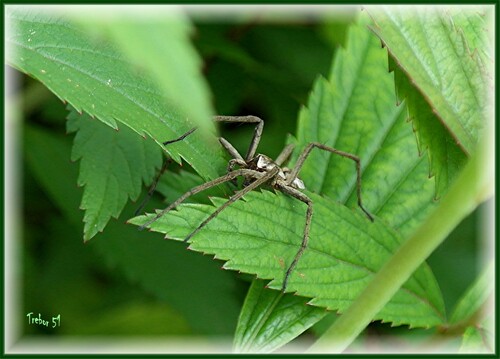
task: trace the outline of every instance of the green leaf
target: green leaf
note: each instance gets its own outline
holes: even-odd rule
[[[297,144],[301,147],[312,141],[318,141],[355,154],[361,158],[363,173],[363,199],[367,208],[381,217],[372,225],[366,223],[366,218],[356,216],[358,222],[347,219],[353,212],[335,202],[317,196],[313,197],[315,211],[308,256],[317,256],[316,249],[320,248],[334,264],[331,275],[326,269],[323,277],[316,274],[304,277],[306,282],[299,286],[300,275],[319,267],[318,259],[305,260],[305,254],[290,282],[290,289],[298,290],[298,294],[316,298],[311,303],[342,311],[361,289],[371,275],[364,271],[376,271],[387,257],[374,255],[370,249],[372,245],[392,248],[385,241],[392,242],[395,249],[400,238],[381,222],[388,223],[402,234],[410,233],[432,209],[433,182],[428,179],[426,157],[419,157],[411,126],[406,123],[402,107],[396,107],[392,75],[387,72],[386,54],[377,41],[361,24],[351,29],[347,49],[341,50],[335,60],[330,83],[323,79],[317,81],[307,107],[300,112]],[[225,267],[258,274],[261,278],[278,278],[270,284],[278,289],[286,266],[298,248],[302,237],[305,214],[304,205],[293,204],[294,200],[265,193],[261,195],[252,193],[246,196],[246,202],[234,204],[195,237],[192,248],[209,253],[215,253],[218,258],[230,260]],[[359,212],[355,194],[356,172],[352,161],[314,150],[300,174],[308,189],[344,202]],[[442,321],[443,305],[440,293],[428,269],[421,269],[421,297],[429,296],[426,309],[415,305],[403,294],[398,294],[393,301],[403,301],[408,305],[390,306],[379,317],[396,324],[407,323],[413,326],[432,326]],[[171,238],[184,227],[182,238],[197,226],[210,208],[196,206],[162,218],[162,223],[171,223],[164,228],[157,222],[152,229],[167,233]],[[338,245],[345,242],[354,249],[338,256]],[[340,282],[332,288],[308,282],[322,279],[329,283]],[[359,263],[364,270],[351,272],[352,266],[342,267],[346,263]],[[368,231],[364,243],[358,229],[366,227]],[[414,310],[428,313],[417,319],[420,313],[413,318]],[[372,267],[363,262],[373,259],[378,263]],[[287,255],[285,247],[294,237],[295,245],[289,246]],[[340,221],[336,211],[346,210]],[[383,232],[372,233],[378,226],[384,227]],[[199,246],[202,236],[208,241],[204,246]],[[250,216],[247,209],[251,207],[254,215]],[[213,247],[207,247],[209,236]],[[221,218],[232,218],[230,223]],[[239,205],[246,209],[238,212]]]
[[[425,99],[410,83],[410,81],[403,71],[395,65],[390,65],[394,70],[396,86],[398,97],[402,100],[404,99],[407,106],[409,119],[412,119],[413,127],[416,134],[420,152],[423,153],[426,149],[429,160],[429,177],[435,176],[435,198],[439,198],[449,187],[456,178],[466,161],[466,155],[457,145],[450,133],[440,121]],[[391,64],[393,60],[389,58]]]
[[[381,268],[359,296],[346,311],[322,336],[308,351],[313,352],[321,352],[327,350],[331,352],[339,353],[346,349],[373,319],[376,314],[386,305],[401,288],[404,282],[408,280],[436,248],[441,244],[457,225],[485,200],[490,199],[494,191],[494,167],[491,155],[493,147],[493,131],[487,131],[480,142],[478,150],[471,158],[446,195],[430,216],[403,242],[396,252]]]
[[[325,316],[328,312],[323,309],[307,305],[307,299],[267,289],[263,280],[254,280],[245,299],[236,330],[234,341],[234,348],[236,352],[271,352],[292,340]]]
[[[468,12],[454,9],[440,10],[423,8],[403,11],[398,7],[384,8],[368,8],[376,24],[372,28],[387,47],[392,57],[390,67],[394,69],[398,96],[402,100],[406,100],[410,117],[413,122],[421,151],[427,149],[430,160],[429,175],[436,175],[436,197],[441,196],[456,178],[466,159],[466,154],[472,153],[484,124],[484,118],[489,113],[488,92],[491,88],[491,59],[487,56],[490,52],[486,35],[485,13]]]
[[[406,122],[404,106],[397,107],[392,76],[387,71],[386,54],[372,34],[363,27],[363,18],[361,24],[350,27],[346,50],[339,50],[332,65],[330,80],[319,78],[315,83],[307,105],[300,113],[296,140],[292,140],[300,149],[315,141],[358,155],[361,160],[363,170],[362,181],[362,196],[366,207],[404,235],[410,233],[433,208],[433,181],[427,178],[427,159],[418,155],[414,136],[410,127]],[[357,208],[355,164],[351,161],[321,150],[313,150],[300,173],[308,189],[320,194],[328,196],[343,203],[347,202],[349,207]],[[294,159],[298,157],[300,151],[296,149]]]
[[[81,225],[82,221],[82,213],[78,210],[82,193],[75,185],[78,174],[77,166],[70,162],[71,143],[68,136],[63,137],[37,127],[32,125],[26,125],[23,129],[25,148],[25,158],[30,170],[34,175],[39,183],[46,191],[51,200],[72,224]]]
[[[173,241],[165,241],[156,234],[137,231],[136,227],[124,223],[134,210],[131,204],[124,212],[118,221],[110,221],[105,230],[97,241],[90,241],[85,245],[98,252],[103,261],[107,263],[112,272],[125,277],[155,297],[167,303],[187,320],[190,328],[195,334],[209,334],[228,335],[233,333],[241,304],[239,298],[235,297],[236,286],[233,274],[219,269],[221,264],[208,258],[186,250],[184,245]],[[48,131],[39,129],[30,125],[23,132],[26,137],[26,160],[31,170],[52,201],[60,210],[66,220],[80,228],[83,214],[78,209],[81,198],[81,190],[75,187],[78,175],[78,165],[70,162],[71,144],[69,136],[58,136]],[[65,226],[61,231],[66,237],[66,245],[58,244],[57,248],[62,251],[61,258],[70,260],[65,251],[68,244],[75,242],[70,240],[73,235]],[[152,199],[150,204],[158,206],[158,202]],[[57,261],[59,270],[65,266]],[[52,278],[61,278],[60,272]],[[80,251],[86,252],[83,247]]]
[[[152,303],[136,303],[132,302],[116,307],[108,308],[106,312],[96,318],[84,318],[67,334],[76,335],[124,336],[131,337],[140,335],[143,336],[177,336],[190,334],[190,330],[188,325],[180,315],[164,304]]]
[[[481,353],[493,353],[494,351],[492,344],[493,344],[492,338],[492,333],[488,333],[484,328],[468,327],[465,331],[462,338],[462,342],[458,353],[464,354]]]
[[[480,131],[484,126],[484,112],[487,107],[487,92],[490,88],[484,68],[474,46],[487,46],[487,41],[467,42],[479,34],[484,34],[485,21],[478,18],[476,13],[472,14],[475,20],[466,27],[458,29],[453,21],[455,14],[463,19],[463,10],[446,10],[424,7],[410,9],[399,7],[368,8],[375,23],[372,29],[380,38],[399,65],[427,100],[433,110],[465,152],[469,154],[473,152],[479,138]],[[481,48],[481,52],[489,53],[489,49]],[[464,24],[463,20],[459,20],[458,25]]]
[[[175,200],[192,188],[201,184],[204,182],[198,175],[182,170],[178,173],[169,172],[161,177],[158,183],[156,190],[162,194],[165,199],[171,202]],[[188,202],[210,204],[210,200],[207,198],[214,196],[225,196],[227,191],[224,191],[222,186],[215,187],[194,195],[185,201]]]
[[[137,284],[147,292],[168,303],[187,320],[191,329],[197,334],[230,335],[234,330],[241,303],[239,298],[234,295],[237,289],[234,273],[220,270],[221,263],[210,258],[186,250],[185,245],[172,241],[166,241],[156,234],[139,232],[136,227],[123,224],[129,216],[132,208],[127,208],[130,210],[122,216],[120,221],[110,223],[98,241],[92,241],[88,244],[97,250],[110,268],[124,274],[129,281]]]
[[[12,50],[7,53],[7,63],[37,79],[44,84],[61,99],[68,102],[79,112],[83,111],[114,128],[118,127],[116,121],[121,122],[139,134],[150,136],[159,144],[167,140],[176,138],[194,126],[187,119],[188,115],[175,106],[182,102],[177,97],[189,98],[191,94],[177,92],[175,100],[162,92],[151,78],[146,76],[118,51],[116,44],[97,40],[72,22],[58,15],[24,10],[8,10],[7,17],[11,24],[7,39],[7,45]],[[215,136],[207,132],[198,131],[180,143],[166,147],[166,151],[178,162],[182,156],[203,178],[216,177],[219,172],[225,170],[225,162]],[[182,79],[191,84],[192,62],[183,57],[175,58],[187,67],[175,69],[179,78],[169,86],[173,86]],[[170,35],[178,37],[176,44],[183,43],[184,50],[190,46],[185,32],[178,30]],[[143,55],[155,58],[162,56],[149,53]],[[159,32],[166,29],[160,25]],[[200,104],[192,103],[193,108]],[[205,113],[207,119],[211,113]]]
[[[143,181],[150,184],[155,174],[155,169],[161,166],[162,154],[159,148],[151,141],[142,138],[125,126],[119,130],[115,130],[91,118],[85,114],[80,115],[73,110],[68,114],[67,132],[76,132],[71,158],[73,161],[80,160],[80,172],[78,180],[78,186],[85,186],[80,208],[85,209],[84,222],[84,241],[88,240],[105,227],[111,217],[118,218],[128,199],[136,200],[141,192]]]
[[[473,320],[473,316],[477,315],[479,310],[480,310],[493,293],[493,274],[494,266],[491,262],[479,277],[470,287],[457,304],[450,319],[450,324],[455,325],[460,322],[464,322]]]
[[[315,215],[312,223],[309,246],[290,278],[288,289],[300,295],[314,298],[308,303],[341,312],[347,308],[382,265],[398,247],[401,238],[380,220],[371,223],[359,210],[353,211],[335,202],[308,192],[314,203]],[[280,289],[285,271],[300,246],[305,218],[305,205],[289,197],[264,191],[260,193],[251,192],[245,196],[245,201],[238,201],[231,206],[231,210],[224,211],[193,238],[189,248],[204,253],[215,254],[215,258],[227,261],[223,268],[256,274],[260,278],[273,280],[268,287]],[[395,296],[391,302],[374,318],[391,322],[395,325],[408,324],[413,327],[437,325],[443,321],[443,303],[435,280],[427,266],[423,265]],[[171,211],[150,226],[151,230],[167,234],[169,238],[183,240],[213,209],[212,205],[186,204],[178,207],[180,211]],[[130,222],[137,225],[145,224],[152,215],[133,218]],[[219,206],[225,201],[219,198],[213,198],[214,205]]]
[[[214,129],[208,120],[212,114],[212,108],[210,102],[210,91],[201,73],[202,62],[189,40],[189,36],[193,33],[193,27],[184,13],[172,7],[165,11],[158,7],[153,7],[138,16],[136,12],[119,11],[110,13],[106,17],[92,16],[94,9],[85,16],[78,14],[74,19],[84,25],[88,31],[109,39],[116,44],[132,63],[150,76],[174,104],[188,118],[198,125]]]
[[[462,36],[463,36],[469,51],[474,56],[478,56],[484,68],[484,71],[490,72],[493,64],[492,53],[493,33],[488,30],[488,26],[492,26],[493,10],[493,6],[489,9],[482,8],[481,11],[466,11],[454,9],[451,13],[451,19],[453,24],[453,28]]]
[[[346,49],[340,49],[334,60],[329,80],[318,79],[309,98],[307,107],[302,109],[299,115],[295,156],[310,142],[318,142],[358,156],[361,162],[362,178],[361,196],[368,211],[378,216],[403,235],[409,234],[433,209],[434,182],[427,177],[427,158],[419,156],[411,127],[406,121],[406,114],[403,106],[396,106],[397,101],[394,91],[393,77],[387,70],[387,54],[380,46],[377,40],[365,27],[366,19],[361,19],[357,25],[350,27]],[[299,174],[308,189],[336,200],[353,208],[357,207],[355,162],[329,152],[314,149]]]

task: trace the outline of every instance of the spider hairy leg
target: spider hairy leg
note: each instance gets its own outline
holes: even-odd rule
[[[239,153],[234,147],[234,146],[225,139],[222,136],[221,138],[220,136],[219,141],[221,144],[231,156],[232,156],[233,160],[237,160],[242,162],[246,162],[245,161],[241,155]]]
[[[163,163],[162,167],[160,171],[154,180],[148,191],[148,193],[134,213],[134,216],[137,216],[142,210],[151,198],[154,192],[161,177],[165,172],[172,161],[170,158],[166,158]]]
[[[253,137],[244,160],[248,161],[254,157],[263,132],[264,122],[263,120],[256,116],[215,116],[213,120],[217,122],[238,123],[255,123],[257,124],[255,128]]]
[[[138,228],[141,230],[149,226],[160,218],[166,213],[175,208],[189,197],[202,191],[208,189],[226,182],[231,180],[239,176],[253,176],[260,175],[260,173],[252,170],[246,169],[237,169],[213,180],[200,185],[195,187],[189,191],[185,193],[174,202],[160,212],[156,214],[153,218]]]
[[[241,198],[247,193],[255,189],[276,176],[280,168],[276,167],[274,169],[268,172],[259,172],[255,171],[255,174],[259,174],[260,178],[258,178],[247,186],[229,198],[229,200],[222,205],[206,219],[192,232],[183,240],[186,242],[193,236],[197,233],[212,220],[226,208]]]
[[[134,216],[137,216],[142,210],[151,198],[157,186],[160,179],[165,172],[169,165],[173,161],[168,157],[164,162],[158,174],[154,180],[147,193],[147,194],[139,206],[134,213]],[[175,139],[166,141],[162,143],[164,146],[178,142],[183,140],[197,129],[197,127],[194,127],[179,137]]]
[[[295,145],[294,144],[290,144],[286,146],[285,146],[274,162],[279,166],[282,166],[289,158],[293,151],[295,147]]]
[[[296,189],[286,185],[278,185],[278,188],[283,192],[303,202],[307,205],[306,219],[304,228],[303,237],[300,247],[286,271],[284,277],[281,291],[285,293],[288,283],[290,277],[292,273],[306,249],[308,245],[311,223],[312,223],[313,209],[313,203],[311,199],[303,193]]]
[[[164,144],[165,146],[173,143],[181,141],[192,133],[196,130],[197,130],[197,127],[195,127],[189,130],[185,133],[179,137],[175,139],[171,140],[170,140],[163,142],[163,146]]]
[[[346,158],[350,159],[354,161],[356,165],[356,172],[357,176],[356,183],[357,203],[360,208],[365,214],[372,223],[374,220],[373,216],[365,209],[362,203],[361,190],[361,163],[359,157],[350,153],[342,151],[336,149],[322,144],[317,142],[313,142],[308,144],[299,157],[287,180],[287,184],[291,185],[292,183],[297,177],[305,161],[313,148],[318,148]]]

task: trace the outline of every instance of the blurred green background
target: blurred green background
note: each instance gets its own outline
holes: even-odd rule
[[[136,228],[125,224],[139,204],[129,203],[119,219],[111,220],[106,230],[84,245],[82,235],[83,212],[78,208],[83,190],[76,185],[79,164],[69,161],[73,135],[67,135],[65,129],[66,106],[35,80],[22,76],[19,87],[11,89],[19,98],[25,117],[21,133],[22,169],[22,193],[19,197],[23,204],[22,271],[22,321],[24,335],[181,335],[232,336],[250,279],[237,273],[219,270],[223,263],[206,256],[189,252],[182,243],[164,240],[160,234],[138,232]],[[212,90],[214,106],[218,114],[233,115],[258,115],[266,121],[259,152],[276,156],[282,148],[288,133],[294,133],[298,110],[305,103],[314,80],[320,75],[327,76],[335,52],[344,42],[347,28],[354,16],[345,16],[340,20],[319,22],[315,19],[305,19],[286,22],[264,23],[252,18],[240,23],[197,22],[193,40],[204,61],[203,71]],[[432,256],[429,261],[443,292],[448,312],[476,276],[481,263],[478,258],[481,248],[478,238],[479,215],[477,211],[464,221]],[[251,126],[225,125],[220,130],[241,152],[245,152],[253,131]],[[54,316],[61,315],[61,325],[53,328],[28,324],[26,314],[30,312],[49,320]],[[161,208],[161,199],[157,195],[147,208]],[[388,326],[374,324],[374,330],[392,331]],[[6,72],[15,72],[7,67]]]

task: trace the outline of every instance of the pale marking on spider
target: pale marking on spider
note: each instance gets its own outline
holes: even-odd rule
[[[305,189],[304,182],[297,177],[305,161],[314,147],[345,157],[354,161],[356,165],[356,184],[357,204],[370,220],[374,221],[372,215],[363,207],[361,197],[361,168],[360,159],[356,156],[316,142],[309,143],[299,156],[295,165],[292,169],[281,167],[289,158],[295,146],[291,143],[285,147],[274,161],[266,155],[255,154],[262,134],[264,123],[261,119],[255,116],[215,116],[214,120],[218,122],[241,123],[251,123],[256,124],[253,137],[246,154],[243,158],[239,153],[228,141],[221,137],[218,139],[221,144],[232,157],[228,163],[226,174],[191,189],[153,217],[139,228],[141,230],[147,227],[171,210],[175,208],[189,197],[202,191],[229,181],[235,182],[238,177],[244,177],[244,187],[232,195],[224,204],[219,207],[185,238],[185,243],[197,233],[227,207],[241,198],[247,193],[265,184],[303,202],[307,205],[306,218],[302,242],[292,261],[285,272],[281,291],[285,292],[291,275],[298,262],[306,249],[308,244],[313,211],[313,201],[306,195],[299,190]],[[163,143],[166,145],[181,141],[197,129],[193,128],[178,138]],[[158,179],[156,179],[148,192],[150,196],[156,186]],[[160,171],[160,175],[166,170],[165,164]]]

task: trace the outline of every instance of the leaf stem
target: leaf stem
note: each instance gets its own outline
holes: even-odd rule
[[[439,245],[458,224],[482,202],[492,196],[494,191],[493,160],[489,135],[478,147],[477,151],[470,159],[464,169],[434,212],[398,250],[374,277],[370,283],[350,307],[338,319],[308,351],[312,352],[327,352],[340,353],[347,348],[413,273]]]

